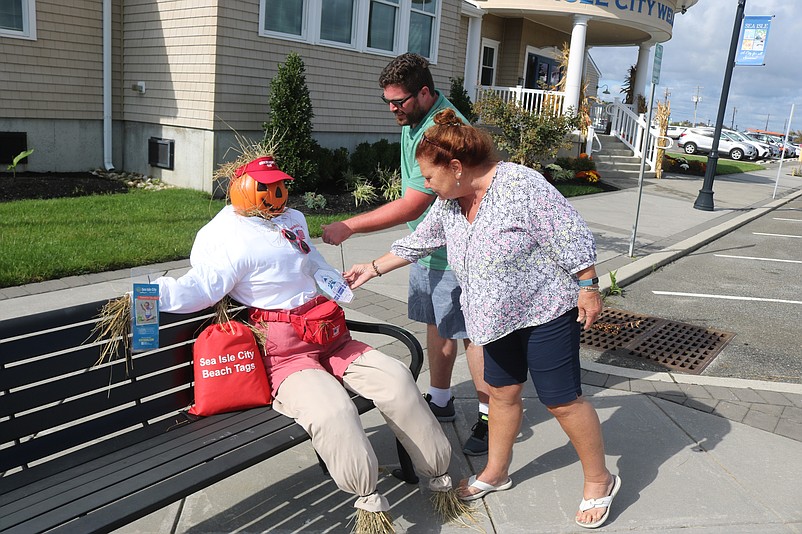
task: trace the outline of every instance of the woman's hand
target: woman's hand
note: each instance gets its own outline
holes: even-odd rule
[[[355,264],[347,271],[342,274],[351,289],[356,289],[369,280],[377,276],[377,275],[371,263],[364,264]]]
[[[588,291],[580,288],[578,300],[578,317],[577,322],[584,323],[584,329],[589,330],[594,322],[598,319],[603,307],[601,295],[598,291]]]

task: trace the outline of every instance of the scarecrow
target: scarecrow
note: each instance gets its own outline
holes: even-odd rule
[[[357,495],[355,533],[394,533],[388,500],[377,491],[379,465],[348,391],[354,392],[373,401],[411,457],[417,471],[428,479],[434,505],[445,521],[471,515],[469,509],[457,497],[447,470],[451,454],[450,444],[415,384],[413,377],[404,364],[351,337],[345,325],[343,310],[320,292],[313,273],[321,269],[333,270],[309,241],[309,232],[303,213],[287,207],[289,175],[281,171],[271,155],[248,152],[224,168],[229,181],[227,205],[197,233],[190,257],[191,269],[180,278],[158,277],[160,311],[186,314],[216,305],[228,297],[248,308],[251,327],[257,335],[275,410],[293,419],[309,433],[313,445],[339,489]],[[126,315],[121,309],[106,311],[106,325],[116,317]]]

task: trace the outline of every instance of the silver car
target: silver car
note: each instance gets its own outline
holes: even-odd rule
[[[713,138],[715,131],[713,128],[690,128],[681,134],[678,140],[678,146],[683,149],[686,154],[707,153],[712,150],[713,142]],[[734,160],[741,160],[745,158],[754,159],[757,155],[757,150],[750,144],[748,145],[742,142],[736,142],[729,139],[724,135],[719,136],[718,152],[729,157]]]
[[[772,151],[770,145],[756,141],[738,131],[726,129],[728,130],[722,130],[722,135],[727,137],[734,142],[741,142],[746,144],[750,144],[756,149],[756,153],[755,157],[750,159],[770,159],[772,156]]]

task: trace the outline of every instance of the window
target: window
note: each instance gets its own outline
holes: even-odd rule
[[[355,0],[324,0],[321,5],[320,36],[321,40],[330,41],[339,43],[352,44],[353,28],[354,24]]]
[[[441,0],[260,0],[260,35],[270,37],[351,49],[391,56],[407,51],[419,53],[435,64],[438,41]]]
[[[35,0],[0,0],[0,36],[7,37],[16,37],[28,39],[36,39],[36,19]]]
[[[264,18],[265,28],[267,31],[299,36],[303,36],[303,17],[305,4],[305,0],[269,0],[269,11]]]
[[[413,0],[411,5],[409,38],[408,51],[416,53],[426,57],[432,57],[432,42],[435,35],[434,31],[437,14],[437,0]]]
[[[491,86],[495,84],[496,70],[496,64],[497,60],[499,43],[488,39],[483,39],[482,48],[482,58],[480,70],[480,85],[485,86]]]
[[[395,31],[398,7],[397,8],[398,0],[371,0],[368,28],[367,47],[388,51],[395,51]]]

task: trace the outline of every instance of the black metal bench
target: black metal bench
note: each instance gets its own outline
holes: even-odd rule
[[[188,315],[161,314],[160,349],[135,355],[127,375],[125,359],[94,367],[103,345],[89,340],[103,301],[0,322],[0,521],[0,532],[29,534],[43,531],[82,533],[111,531],[309,439],[305,431],[292,420],[267,407],[201,418],[185,413],[193,398],[192,342],[213,317],[211,310]],[[410,355],[410,368],[416,379],[424,361],[420,343],[408,332],[396,326],[348,321],[351,331],[386,335],[403,344]],[[403,480],[414,483],[418,481],[406,451],[397,444]],[[374,407],[371,402],[354,395],[360,414]]]

